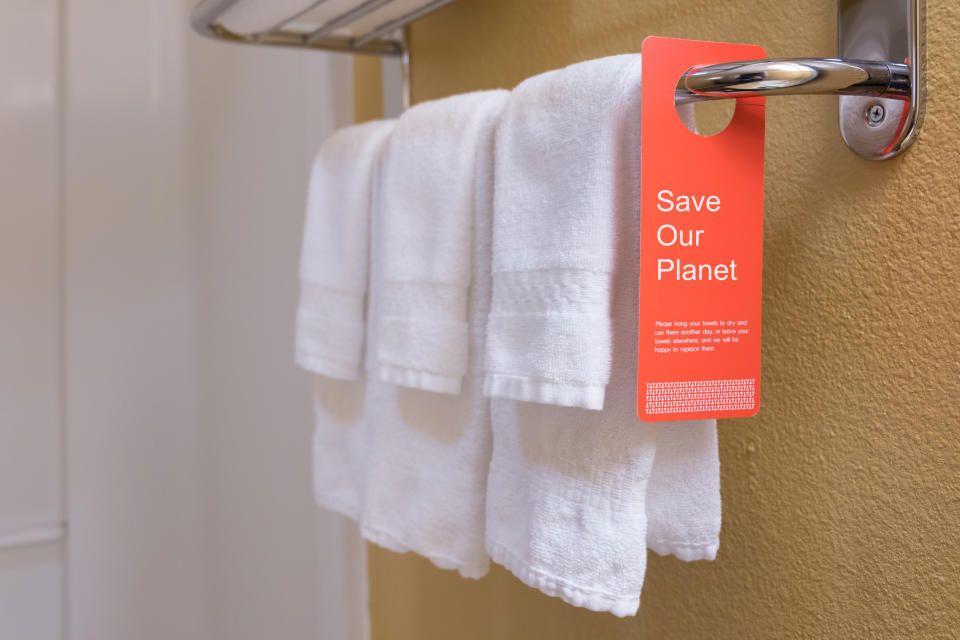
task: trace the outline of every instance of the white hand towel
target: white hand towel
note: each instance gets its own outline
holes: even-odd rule
[[[309,188],[300,272],[301,296],[297,317],[296,360],[305,369],[330,377],[351,380],[357,377],[362,356],[364,333],[363,303],[367,285],[368,233],[371,210],[371,194],[374,187],[374,168],[396,121],[378,121],[344,128],[335,133],[324,142],[314,161]]]
[[[579,64],[530,78],[515,88],[498,132],[493,247],[493,296],[486,351],[485,391],[488,395],[567,406],[602,409],[611,369],[610,305],[615,235],[612,212],[618,183],[613,172],[616,146],[639,95],[639,57],[617,56]]]
[[[484,153],[510,92],[498,90],[464,94],[420,104],[403,113],[389,141],[384,168],[383,199],[383,282],[377,356],[379,379],[401,385],[436,392],[458,394],[468,366],[469,339],[467,317],[467,304],[471,273],[472,232],[477,162]]]
[[[471,174],[470,216],[473,240],[472,281],[469,298],[469,367],[462,395],[432,393],[418,389],[387,387],[395,405],[390,412],[374,422],[373,443],[366,485],[367,497],[363,514],[362,532],[369,540],[397,551],[412,550],[425,556],[442,568],[455,568],[466,577],[479,578],[487,572],[489,561],[484,545],[486,484],[492,445],[488,398],[482,394],[482,352],[490,300],[490,246],[493,188],[493,126],[497,116],[488,99],[477,105],[491,121],[468,145],[476,151]],[[374,284],[377,298],[374,312],[379,314],[391,286],[391,272],[377,269]],[[382,208],[381,228],[390,229],[389,209]],[[386,233],[377,246],[388,247],[396,238]],[[409,250],[419,253],[430,250],[430,245],[408,245]],[[377,389],[386,384],[379,381],[370,384]],[[390,252],[385,248],[381,253],[385,261]],[[489,96],[502,105],[502,98]]]
[[[365,496],[365,470],[369,454],[371,428],[368,416],[377,401],[364,379],[348,381],[316,376],[314,390],[313,483],[315,502],[322,507],[360,522]]]
[[[721,520],[720,474],[716,420],[661,422],[653,467],[647,490],[647,548],[661,555],[673,555],[684,561],[714,560],[718,551]]]
[[[318,386],[314,466],[315,494],[318,504],[358,520],[365,539],[397,552],[413,551],[426,557],[439,567],[458,570],[465,577],[478,578],[486,573],[490,562],[484,547],[486,481],[492,445],[488,401],[481,392],[482,350],[490,296],[490,232],[492,213],[493,133],[478,143],[473,196],[473,281],[469,294],[470,340],[470,365],[462,395],[440,394],[398,387],[378,380],[370,371],[376,366],[368,359],[366,384],[322,380]],[[375,205],[370,237],[375,249],[371,254],[369,322],[375,324],[380,315],[386,277],[381,247],[392,239],[384,237],[384,208]],[[367,353],[376,353],[379,331],[368,331]]]
[[[721,522],[720,470],[716,420],[665,422],[660,430],[654,464],[647,490],[647,548],[661,555],[673,555],[684,561],[714,560],[718,551]],[[677,111],[680,118],[692,131],[696,131],[694,104],[678,105]]]
[[[635,416],[637,294],[639,267],[640,56],[623,56],[579,64],[534,80],[542,91],[553,83],[556,109],[564,110],[563,86],[587,87],[572,100],[586,100],[598,117],[610,117],[609,177],[601,180],[613,190],[606,223],[612,240],[605,257],[613,268],[611,329],[597,333],[611,335],[607,356],[613,362],[607,407],[602,413],[494,398],[492,402],[494,449],[488,485],[487,546],[490,556],[529,585],[575,605],[625,616],[637,612],[646,564],[646,547],[688,560],[715,556],[720,524],[719,470],[715,420],[642,424]],[[538,108],[514,114],[514,127],[523,128],[525,118],[537,120],[542,116]],[[541,214],[533,205],[523,214],[534,218]],[[541,309],[551,310],[555,303],[548,297]],[[550,295],[567,294],[576,289],[557,289]],[[555,133],[541,128],[538,135],[549,138]],[[494,272],[494,306],[497,302],[497,276]],[[610,87],[588,86],[591,78]],[[569,349],[568,343],[559,342],[556,349]],[[589,102],[593,95],[603,96],[598,103]],[[582,345],[574,341],[572,354]]]
[[[390,398],[390,389],[368,383],[365,375],[349,381],[317,376],[314,395],[315,427],[313,442],[313,476],[315,501],[320,506],[361,522],[367,492],[366,485],[374,420],[395,416],[395,398]],[[379,148],[363,166],[361,173],[367,179],[368,211],[363,234],[356,230],[343,261],[352,265],[360,272],[353,274],[368,293],[367,316],[372,318],[377,310],[376,282],[372,275],[378,265],[378,255],[370,250],[371,242],[376,238],[379,221],[383,157],[383,141]],[[334,244],[338,237],[323,233],[323,228],[313,227],[308,223],[305,229],[305,247],[313,234]],[[377,333],[371,329],[361,338],[368,354]],[[351,347],[351,355],[359,359],[363,354]],[[349,175],[343,185],[362,177]],[[346,251],[345,246],[335,249]],[[367,358],[366,369],[371,364]],[[317,225],[323,224],[318,217]]]
[[[587,365],[612,358],[613,374],[607,393],[607,408],[601,412],[493,398],[492,405],[494,448],[488,483],[487,548],[492,558],[527,584],[575,605],[624,616],[636,613],[646,565],[646,489],[654,464],[659,423],[643,424],[636,417],[636,345],[639,227],[640,56],[632,55],[585,62],[526,81],[514,91],[521,96],[517,112],[511,102],[505,115],[515,132],[528,125],[546,139],[560,138],[556,155],[571,155],[569,136],[597,157],[581,177],[557,166],[564,178],[520,167],[540,201],[526,200],[518,182],[506,190],[526,203],[511,226],[529,242],[530,252],[526,257],[512,239],[499,247],[509,249],[513,264],[542,271],[519,272],[538,301],[553,305],[557,296],[570,302],[571,329],[542,315],[524,316],[525,307],[514,306],[513,311],[531,323],[514,336],[513,349],[528,349],[519,339],[524,335],[548,357],[551,345],[576,374],[573,364],[585,351],[588,327],[599,338],[603,352],[591,355]],[[554,183],[569,195],[558,203],[543,186]],[[576,378],[584,385],[603,390],[602,376]],[[592,192],[586,203],[565,180],[573,181],[581,191],[610,191],[604,196]],[[559,232],[548,229],[549,212],[537,207],[553,207]],[[496,233],[509,227],[495,220],[494,265],[498,264]],[[529,91],[551,96],[549,101],[524,98]],[[528,143],[548,156],[554,145]],[[589,225],[579,226],[574,210],[579,207]],[[497,302],[497,278],[503,274],[494,271],[494,306]],[[604,137],[606,149],[601,153],[596,136]],[[584,278],[574,270],[579,265],[588,269]],[[554,159],[544,157],[539,164],[554,166]],[[533,228],[542,233],[542,242],[534,241]],[[598,298],[612,299],[612,321],[609,306]],[[552,341],[540,342],[541,331]],[[574,113],[564,125],[567,109]],[[571,128],[574,121],[585,130]],[[554,380],[569,382],[570,376]]]
[[[319,3],[315,0],[238,0],[220,16],[219,23],[228,30],[240,34],[258,33],[279,27],[289,22],[295,23],[298,29],[307,30],[320,27],[337,17],[364,4],[363,0],[325,0]],[[430,3],[433,0],[396,0],[368,13],[335,32],[339,35],[362,35],[397,18],[408,15]]]

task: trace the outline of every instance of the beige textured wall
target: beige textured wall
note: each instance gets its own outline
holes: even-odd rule
[[[383,91],[382,84],[383,76],[380,58],[366,55],[357,55],[353,57],[354,117],[355,124],[377,119],[383,117]]]
[[[689,564],[651,554],[639,616],[625,620],[577,609],[527,588],[499,567],[478,583],[432,568],[426,560],[370,549],[372,630],[374,639],[569,638],[956,638],[960,632],[960,341],[958,227],[960,220],[960,105],[950,93],[960,51],[960,4],[946,0],[930,0],[928,11],[928,98],[925,127],[916,145],[901,159],[877,165],[860,160],[844,148],[836,126],[836,100],[830,97],[782,98],[768,101],[764,294],[763,405],[757,418],[724,422],[720,432],[724,526],[718,561]],[[461,0],[412,26],[413,94],[417,101],[480,88],[510,87],[529,75],[585,59],[637,50],[648,34],[762,44],[772,57],[835,54],[835,5],[832,0],[785,3],[780,0]]]

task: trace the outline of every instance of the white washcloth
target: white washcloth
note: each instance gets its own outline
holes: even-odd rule
[[[716,420],[661,422],[653,467],[647,490],[646,509],[648,523],[646,543],[647,548],[661,555],[673,555],[684,561],[714,560],[718,551],[721,517],[720,475]]]
[[[611,369],[610,305],[615,235],[612,212],[618,184],[614,174],[614,156],[625,122],[639,100],[639,57],[617,56],[575,65],[530,78],[515,88],[498,133],[493,248],[493,296],[486,351],[485,391],[488,395],[567,406],[602,409]]]
[[[383,283],[377,356],[379,379],[404,386],[445,393],[459,394],[468,365],[469,341],[467,315],[468,290],[470,283],[475,184],[478,160],[485,152],[510,92],[501,90],[467,93],[420,104],[403,113],[389,141],[384,168],[383,197]]]
[[[482,351],[490,294],[489,258],[492,210],[493,135],[478,143],[473,194],[473,281],[469,295],[470,339],[470,365],[462,395],[439,394],[397,387],[376,379],[372,374],[373,363],[368,359],[366,384],[321,380],[318,386],[314,462],[315,495],[318,504],[358,520],[365,539],[397,552],[413,551],[426,557],[439,567],[458,570],[465,577],[478,578],[486,573],[490,562],[484,547],[486,481],[492,447],[488,399],[481,394]],[[372,251],[368,318],[373,325],[379,317],[384,289],[383,250]],[[383,236],[383,208],[375,205],[371,231],[373,247],[381,248],[389,239]],[[368,332],[367,353],[376,353],[379,331]]]
[[[331,377],[349,380],[357,378],[363,350],[364,330],[364,296],[367,288],[369,227],[375,167],[396,121],[377,121],[340,129],[324,142],[314,161],[310,181],[300,269],[301,295],[297,318],[296,343],[296,361],[305,369]]]
[[[246,34],[263,32],[291,22],[303,30],[320,27],[337,17],[364,4],[363,0],[325,0],[321,2],[314,0],[238,0],[221,15],[218,21],[225,28],[235,33]],[[339,35],[362,35],[386,23],[411,13],[428,4],[433,0],[394,0],[335,31]]]
[[[518,113],[509,105],[514,131],[529,125],[547,139],[560,138],[557,155],[564,155],[569,136],[582,145],[597,147],[595,136],[604,136],[606,149],[581,176],[564,173],[582,191],[610,189],[603,212],[590,213],[598,202],[581,203],[588,226],[578,227],[572,208],[555,211],[563,234],[547,229],[548,212],[538,210],[532,200],[516,215],[542,232],[545,242],[538,242],[522,222],[514,224],[530,244],[529,263],[512,240],[508,244],[517,264],[546,271],[525,273],[530,279],[544,274],[574,272],[576,255],[592,268],[580,282],[585,288],[564,288],[562,294],[570,299],[572,312],[583,309],[587,317],[573,319],[574,341],[553,337],[553,348],[572,364],[585,349],[580,332],[589,326],[606,350],[592,357],[596,361],[612,358],[613,377],[607,390],[607,409],[601,412],[493,398],[492,405],[494,448],[488,484],[487,548],[492,558],[529,585],[575,605],[625,616],[637,612],[646,565],[646,488],[653,467],[660,423],[645,424],[636,419],[636,342],[639,235],[640,56],[630,55],[585,62],[528,80],[514,91],[521,99]],[[543,207],[561,206],[543,189],[546,182],[576,198],[575,191],[553,175],[532,175],[521,168]],[[557,131],[541,127],[575,120],[585,129],[586,138],[567,124]],[[550,100],[527,100],[522,95],[530,91],[554,97]],[[595,297],[594,290],[612,299],[612,321],[609,307]],[[548,292],[541,281],[528,292],[536,297]],[[549,348],[527,327],[528,341]],[[517,198],[524,199],[518,182],[507,189]],[[537,332],[545,328],[538,316],[530,317]],[[548,157],[552,145],[545,142],[536,146]],[[609,282],[613,271],[612,286],[591,278],[596,274]],[[542,157],[539,164],[554,166],[553,158]],[[558,262],[550,263],[551,251],[560,251]],[[497,276],[495,270],[493,305],[497,303]],[[590,297],[589,305],[579,304],[581,294]],[[553,305],[558,290],[548,296],[547,303]],[[578,116],[562,117],[568,109]],[[517,341],[513,349],[527,349]],[[562,113],[544,114],[549,108]]]

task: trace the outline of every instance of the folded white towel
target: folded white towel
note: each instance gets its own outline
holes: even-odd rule
[[[414,550],[443,568],[456,568],[463,576],[476,578],[486,574],[489,562],[484,543],[486,486],[492,443],[488,399],[482,393],[482,354],[490,296],[490,246],[493,188],[493,129],[497,111],[487,98],[475,104],[491,120],[474,136],[465,135],[464,144],[473,149],[469,213],[473,234],[472,282],[469,298],[469,368],[461,395],[431,393],[424,390],[390,387],[389,395],[396,402],[389,412],[374,421],[373,443],[366,484],[367,496],[361,531],[372,541],[397,551]],[[391,288],[393,272],[384,269],[374,272],[376,297],[373,313],[379,314]],[[406,246],[415,253],[430,252],[433,240],[422,238],[431,244]],[[392,228],[389,210],[384,206],[381,221],[383,229]],[[395,232],[384,235],[377,246],[388,247],[395,241]],[[376,388],[387,385],[379,381],[370,384]],[[470,251],[468,246],[466,263],[470,269]],[[391,251],[383,249],[384,263]]]
[[[480,158],[484,156],[510,92],[497,90],[458,95],[417,105],[401,115],[388,145],[384,168],[383,199],[383,282],[377,358],[379,379],[434,392],[459,393],[468,365],[469,339],[467,317],[468,290],[471,277],[472,234],[476,175]]]
[[[714,560],[718,550],[721,525],[720,475],[716,420],[661,422],[652,472],[647,489],[646,506],[647,520],[647,548],[661,555],[673,555],[684,561]]]
[[[334,378],[356,379],[362,355],[364,334],[363,306],[368,274],[368,231],[371,212],[371,195],[375,185],[374,170],[395,121],[377,121],[345,128],[335,133],[324,142],[314,161],[309,189],[300,269],[301,297],[297,315],[296,360],[305,369]]]
[[[314,445],[315,493],[318,504],[358,520],[365,539],[398,552],[413,551],[426,557],[439,567],[458,570],[465,577],[478,578],[486,573],[490,562],[484,547],[486,482],[491,449],[489,401],[481,392],[482,350],[490,296],[489,251],[492,211],[493,137],[489,135],[478,143],[472,211],[473,228],[473,279],[468,304],[471,323],[469,343],[470,365],[462,395],[440,394],[398,387],[376,379],[369,370],[375,365],[367,360],[367,384],[322,380],[318,386],[316,435]],[[372,325],[379,319],[385,284],[382,249],[372,251],[369,320]],[[376,205],[371,230],[373,246],[379,248],[391,239],[383,237],[384,209]],[[368,353],[376,352],[379,332],[370,331],[367,340]]]
[[[542,275],[559,274],[551,291],[541,277],[534,290],[551,309],[557,298],[569,300],[573,329],[558,322],[550,340],[560,359],[570,357],[569,372],[576,373],[574,358],[585,351],[588,326],[599,337],[605,351],[592,357],[594,362],[612,358],[613,377],[607,390],[607,409],[601,412],[493,398],[492,405],[494,448],[488,484],[487,547],[490,556],[527,584],[575,605],[624,616],[636,613],[646,565],[646,489],[654,464],[659,423],[641,424],[636,417],[636,345],[639,227],[640,56],[630,55],[586,62],[524,82],[514,92],[521,94],[522,112],[508,106],[514,130],[523,129],[526,121],[546,139],[561,135],[557,155],[564,155],[567,135],[587,146],[596,146],[595,136],[603,136],[608,146],[583,177],[565,174],[582,191],[601,190],[609,194],[580,204],[590,225],[579,227],[571,202],[577,191],[555,177],[523,169],[542,206],[557,207],[557,224],[565,233],[548,229],[549,215],[530,199],[511,226],[529,242],[530,254],[526,256],[509,240],[515,264],[545,272],[522,272],[529,282]],[[544,114],[547,106],[562,113],[571,108],[586,129],[586,139],[567,125],[559,132],[539,127],[565,123],[561,114]],[[547,327],[539,315],[529,318],[535,329],[527,335],[547,358],[550,344],[535,337]],[[562,276],[575,271],[577,255],[589,270],[578,288]],[[522,95],[532,89],[555,97],[553,101],[535,101],[536,109]],[[542,185],[554,184],[569,195],[559,204]],[[601,376],[578,381],[602,391]],[[551,145],[530,143],[549,157]],[[524,199],[518,183],[509,189],[517,198]],[[503,274],[494,271],[494,306],[497,302],[497,277]],[[513,349],[527,350],[517,334]],[[553,167],[554,160],[545,156],[537,162]],[[586,116],[592,110],[594,119],[607,122],[602,127]],[[532,229],[539,229],[543,241],[536,241]],[[609,306],[598,298],[612,299],[612,321]],[[561,339],[569,330],[576,336],[573,340]],[[590,212],[606,201],[604,212]],[[510,331],[505,317],[499,330]],[[513,308],[523,319],[525,308]],[[558,261],[548,261],[556,250]],[[608,283],[613,270],[612,292]]]
[[[305,29],[320,27],[337,17],[364,4],[363,0],[325,0],[321,2],[314,0],[238,0],[221,15],[218,23],[234,33],[247,34],[262,32],[281,26],[292,18],[297,27]],[[433,0],[395,0],[364,15],[335,32],[339,35],[362,35],[386,23],[411,13],[428,4]]]
[[[493,250],[493,296],[486,351],[485,392],[489,395],[560,405],[602,410],[611,368],[610,306],[615,234],[612,215],[616,190],[624,187],[613,174],[615,149],[639,96],[639,57],[617,56],[583,63],[530,78],[515,88],[498,132]],[[638,173],[619,180],[639,181]]]

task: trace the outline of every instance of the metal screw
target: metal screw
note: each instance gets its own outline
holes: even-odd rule
[[[877,102],[867,107],[865,114],[865,119],[867,124],[872,127],[879,126],[883,121],[885,117],[885,110],[883,106]]]

